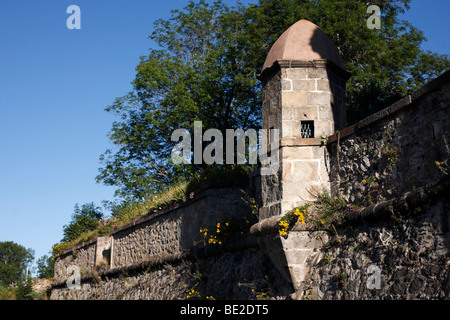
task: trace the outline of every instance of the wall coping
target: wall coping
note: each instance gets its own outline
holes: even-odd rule
[[[157,218],[163,215],[169,214],[171,212],[192,204],[195,202],[211,196],[219,196],[224,194],[228,194],[232,191],[236,191],[237,188],[242,189],[241,187],[231,187],[227,188],[217,188],[207,189],[202,191],[198,194],[193,193],[190,199],[182,202],[176,203],[160,210],[153,211],[148,213],[141,218],[140,218],[112,231],[111,234],[112,235],[122,231],[147,222]]]
[[[104,277],[110,277],[118,274],[131,272],[138,272],[143,271],[151,267],[155,267],[184,260],[192,260],[217,256],[227,253],[241,251],[259,247],[256,238],[250,235],[245,238],[234,238],[224,245],[212,244],[194,248],[186,251],[174,254],[153,257],[153,258],[126,266],[116,267],[105,270],[99,272],[95,271],[81,277],[81,283],[95,280]],[[52,284],[51,289],[60,288],[66,286],[67,279],[64,279]]]
[[[169,206],[156,211],[149,212],[140,218],[139,218],[112,231],[109,235],[104,236],[112,236],[117,233],[122,231],[150,221],[164,215],[171,213],[171,212],[192,204],[193,203],[211,196],[219,196],[224,194],[228,194],[231,192],[229,191],[236,192],[237,188],[242,189],[241,187],[230,187],[226,188],[212,188],[200,191],[198,194],[194,192],[186,201],[181,202],[170,205]],[[75,250],[78,250],[82,248],[96,243],[99,236],[69,248],[58,254],[55,258],[61,257],[71,253]]]
[[[447,83],[450,83],[450,69],[437,78],[431,81],[411,94],[406,96],[392,104],[392,105],[373,114],[348,127],[343,129],[336,133],[328,137],[327,144],[330,145],[338,142],[338,140],[345,138],[370,125],[378,121],[405,110],[413,106],[420,100],[430,93],[437,90]]]
[[[346,211],[340,221],[335,223],[335,227],[343,227],[347,225],[369,224],[384,220],[392,217],[395,212],[403,216],[408,215],[412,209],[425,204],[430,203],[444,196],[450,196],[450,176],[448,174],[438,181],[433,182],[426,185],[405,193],[398,197],[355,210]],[[256,237],[260,237],[269,234],[277,233],[279,229],[279,223],[283,215],[265,219],[253,225],[250,229],[250,234]],[[322,229],[307,224],[299,224],[297,223],[291,231],[321,231]]]

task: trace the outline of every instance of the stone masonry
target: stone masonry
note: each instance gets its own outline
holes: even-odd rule
[[[301,20],[284,32],[270,51],[260,76],[263,88],[262,127],[269,130],[269,141],[274,142],[271,130],[280,129],[279,170],[271,175],[263,175],[255,171],[249,176],[249,189],[244,193],[238,188],[208,190],[183,203],[154,212],[115,231],[111,235],[89,241],[64,252],[55,259],[55,282],[51,289],[51,299],[190,299],[188,292],[195,292],[196,298],[239,299],[450,299],[450,178],[438,167],[450,161],[449,137],[450,71],[403,99],[349,127],[345,127],[345,82],[349,76],[336,48],[322,31],[309,21]],[[341,212],[335,212],[327,226],[310,223],[308,215],[313,213],[315,197],[324,190],[345,200],[347,207]],[[212,228],[225,219],[235,219],[248,229],[230,234],[224,245],[204,244],[200,228]],[[297,223],[282,237],[279,232],[279,220],[291,209],[312,202],[311,210],[306,213],[306,224]],[[74,265],[81,269],[81,288],[71,289],[66,286],[67,268]],[[247,226],[242,218],[249,217],[248,194],[260,204],[256,223]]]
[[[329,165],[325,145],[326,138],[345,126],[345,81],[348,77],[336,48],[329,39],[317,26],[305,20],[301,20],[288,29],[273,46],[267,59],[273,62],[266,62],[260,77],[263,88],[262,117],[262,128],[270,130],[276,129],[280,130],[280,168],[278,173],[272,176],[262,177],[262,206],[259,218],[263,219],[280,215],[291,209],[314,199],[317,193],[330,189],[329,178]],[[285,52],[299,41],[304,43],[305,49],[285,59]],[[321,52],[315,52],[316,48],[310,44],[316,37],[326,44],[320,48]],[[333,55],[333,60],[324,59]],[[317,59],[309,60],[310,56]]]

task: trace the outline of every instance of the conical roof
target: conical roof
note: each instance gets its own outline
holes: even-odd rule
[[[327,59],[342,69],[345,70],[342,59],[336,47],[324,32],[315,24],[307,20],[302,19],[294,24],[281,35],[272,47],[268,54],[262,70],[263,71],[273,65],[276,60],[312,60]]]

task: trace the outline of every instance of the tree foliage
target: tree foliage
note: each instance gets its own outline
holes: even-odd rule
[[[62,242],[68,242],[77,239],[81,234],[91,230],[95,230],[98,226],[98,221],[103,217],[103,213],[101,212],[100,208],[95,206],[94,203],[85,203],[81,207],[77,204],[75,205],[71,220],[68,225],[63,226],[63,236]]]
[[[370,3],[379,6],[382,13],[380,30],[367,28],[367,2],[360,0],[260,0],[258,4],[244,6],[240,4],[230,8],[220,1],[209,4],[204,1],[192,2],[182,10],[173,10],[171,19],[156,21],[154,31],[150,37],[159,48],[150,50],[148,56],[142,58],[137,68],[132,91],[116,100],[106,110],[119,116],[120,120],[115,122],[109,136],[117,150],[107,150],[101,157],[102,166],[97,177],[98,182],[118,187],[117,195],[122,197],[141,198],[165,188],[178,179],[189,176],[203,169],[198,166],[174,166],[170,160],[170,152],[175,143],[171,141],[171,134],[175,129],[184,128],[192,131],[194,121],[202,121],[203,129],[216,128],[220,130],[240,128],[244,129],[260,127],[261,111],[261,88],[256,76],[260,71],[269,50],[273,44],[287,28],[300,19],[307,19],[318,25],[336,45],[343,59],[346,69],[353,75],[347,83],[347,107],[349,124],[388,105],[437,76],[450,67],[449,56],[421,50],[419,45],[426,40],[422,32],[406,21],[400,20],[400,14],[409,9],[410,0],[375,0]]]
[[[16,290],[15,295],[16,300],[34,300],[35,293],[34,292],[32,286],[32,282],[31,278],[28,279],[18,285]]]
[[[450,68],[450,60],[448,56],[421,50],[420,46],[426,39],[422,32],[406,21],[401,19],[401,14],[408,10],[411,0],[373,0],[370,4],[379,6],[381,10],[381,30],[367,28],[367,1],[358,0],[322,0],[318,1],[300,0],[261,0],[258,5],[251,6],[248,11],[251,16],[256,29],[266,28],[266,43],[269,48],[283,31],[300,19],[306,19],[316,24],[327,34],[338,49],[347,70],[351,73],[351,77],[347,83],[347,106],[348,124],[351,124],[372,113],[388,106],[405,95],[422,86],[429,80],[438,76]]]
[[[133,82],[133,91],[126,96],[118,99],[105,110],[121,115],[122,121],[114,123],[110,138],[119,148],[115,155],[108,151],[100,158],[104,165],[97,179],[108,185],[120,186],[119,195],[124,196],[144,197],[150,191],[159,191],[178,178],[188,176],[199,169],[194,167],[186,168],[172,166],[169,159],[172,147],[171,134],[175,129],[186,128],[192,130],[194,121],[202,121],[204,129],[213,128],[224,129],[257,127],[260,120],[258,88],[254,66],[247,59],[249,55],[245,47],[240,45],[239,37],[246,32],[243,28],[243,8],[232,11],[219,1],[211,5],[201,1],[197,3],[192,2],[183,10],[174,10],[171,20],[158,20],[151,38],[161,49],[152,49],[147,57],[143,57],[136,69],[136,78]]]
[[[54,277],[54,260],[53,260],[51,255],[45,255],[41,257],[36,261],[37,267],[37,277],[40,278],[45,278],[49,279]]]
[[[8,286],[12,284],[21,284],[24,280],[26,270],[30,265],[34,258],[34,251],[31,249],[27,249],[21,245],[15,243],[10,241],[5,242],[0,242],[0,286]]]

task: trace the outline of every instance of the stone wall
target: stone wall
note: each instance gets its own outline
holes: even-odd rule
[[[373,223],[344,228],[338,228],[328,244],[324,246],[322,252],[323,256],[322,260],[315,264],[309,280],[304,287],[304,294],[315,299],[433,299],[450,299],[450,279],[449,250],[450,240],[449,223],[450,201],[441,199],[434,203],[420,207],[411,214]]]
[[[199,232],[201,228],[215,229],[218,222],[233,221],[235,226],[246,219],[253,219],[251,209],[246,202],[251,191],[237,188],[211,189],[196,195],[188,201],[162,211],[150,214],[113,232],[110,236],[98,238],[64,252],[55,259],[55,280],[51,292],[51,299],[184,299],[192,288],[195,292],[194,298],[205,298],[211,296],[217,299],[254,299],[258,295],[284,300],[292,291],[292,287],[273,267],[253,237],[240,226],[222,245],[205,243],[203,235]],[[81,289],[69,288],[66,282],[68,278],[67,269],[74,265],[80,267],[81,277]]]
[[[96,244],[97,240],[95,239],[70,249],[66,251],[61,254],[55,259],[55,263],[54,278],[58,280],[64,279],[68,276],[67,272],[69,265],[75,265],[79,267],[82,274],[87,273],[94,269],[95,265],[96,253]]]
[[[107,268],[121,267],[167,255],[177,254],[195,247],[204,242],[202,236],[199,232],[200,228],[209,228],[221,220],[228,218],[246,216],[250,210],[243,200],[247,195],[239,188],[230,188],[228,189],[212,189],[201,193],[186,202],[158,212],[150,214],[134,222],[113,231],[110,237],[111,244],[104,248],[108,251]],[[66,270],[69,265],[76,265],[80,267],[83,275],[93,271],[95,266],[106,256],[99,248],[99,240],[105,240],[103,238],[94,239],[74,248],[67,250],[57,257],[55,263],[55,278],[59,280],[67,277]]]
[[[412,95],[404,98],[390,107],[371,116],[329,138],[329,144],[331,159],[331,179],[334,193],[341,195],[350,203],[356,206],[365,206],[395,197],[441,178],[442,174],[435,161],[441,161],[450,156],[447,152],[443,136],[450,139],[450,73],[448,72]]]
[[[66,251],[55,260],[55,276],[57,280],[51,291],[51,299],[177,299],[213,297],[219,299],[450,299],[450,178],[439,170],[436,161],[443,162],[450,157],[446,149],[443,136],[450,138],[449,113],[450,71],[418,91],[387,108],[329,137],[326,146],[317,145],[315,158],[324,157],[330,177],[332,194],[344,197],[348,205],[345,212],[336,213],[337,218],[328,229],[306,223],[295,225],[284,238],[278,233],[280,216],[261,211],[258,222],[252,226],[242,223],[240,231],[235,231],[223,245],[205,244],[199,228],[214,228],[218,222],[249,216],[250,209],[243,199],[246,195],[238,188],[208,190],[184,203],[147,216],[115,231],[108,237],[94,240]],[[268,204],[267,192],[278,187],[280,175],[265,177],[256,172],[250,175],[250,190],[245,191],[262,204]],[[69,289],[65,283],[67,267],[74,264],[82,268],[81,289]],[[300,180],[307,174],[298,168],[290,169]],[[296,153],[292,151],[289,156],[295,162]]]
[[[334,194],[342,196],[349,204],[350,211],[329,231],[330,241],[322,247],[323,258],[312,267],[309,280],[303,284],[303,295],[317,299],[450,299],[450,275],[449,271],[450,247],[450,179],[436,166],[436,161],[441,162],[450,157],[445,145],[443,136],[450,138],[450,71],[442,76],[413,94],[329,138],[332,187]]]
[[[238,188],[236,189],[223,189],[209,190],[194,198],[189,203],[170,210],[170,212],[163,212],[150,215],[133,224],[120,229],[112,233],[114,248],[112,258],[112,267],[118,267],[133,264],[139,261],[147,260],[151,258],[180,253],[184,251],[195,247],[203,243],[203,236],[199,233],[200,228],[210,228],[216,225],[218,221],[235,217],[245,216],[250,211],[242,199],[246,195]]]
[[[262,118],[262,128],[280,131],[279,152],[280,165],[277,174],[262,177],[262,206],[259,217],[263,219],[281,215],[292,208],[313,200],[318,191],[329,188],[329,165],[324,143],[327,137],[332,134],[338,129],[342,129],[345,123],[345,81],[348,74],[327,60],[301,61],[279,60],[270,68],[266,69],[260,77],[263,85]]]
[[[163,264],[159,264],[143,268],[138,271],[127,271],[119,272],[113,276],[103,275],[82,283],[81,289],[69,289],[63,285],[52,290],[51,299],[58,300],[74,299],[79,300],[164,300],[187,299],[190,292],[194,290],[189,297],[195,299],[204,299],[212,297],[216,299],[241,299],[250,300],[260,298],[284,299],[292,292],[292,288],[271,265],[261,250],[257,246],[249,249],[232,251],[197,259],[185,259]]]
[[[387,108],[328,138],[327,155],[330,159],[330,177],[333,195],[343,197],[347,203],[346,211],[336,212],[332,224],[327,227],[328,239],[317,252],[302,256],[304,242],[295,244],[299,234],[303,233],[305,238],[310,238],[324,229],[316,224],[296,224],[284,239],[277,234],[280,217],[263,219],[251,229],[252,234],[261,238],[262,246],[280,272],[292,281],[296,292],[292,297],[303,299],[450,299],[450,277],[449,270],[450,248],[450,178],[441,171],[436,162],[442,163],[450,158],[443,136],[450,137],[449,113],[450,91],[450,71],[418,91]],[[313,209],[307,214],[313,214]]]

